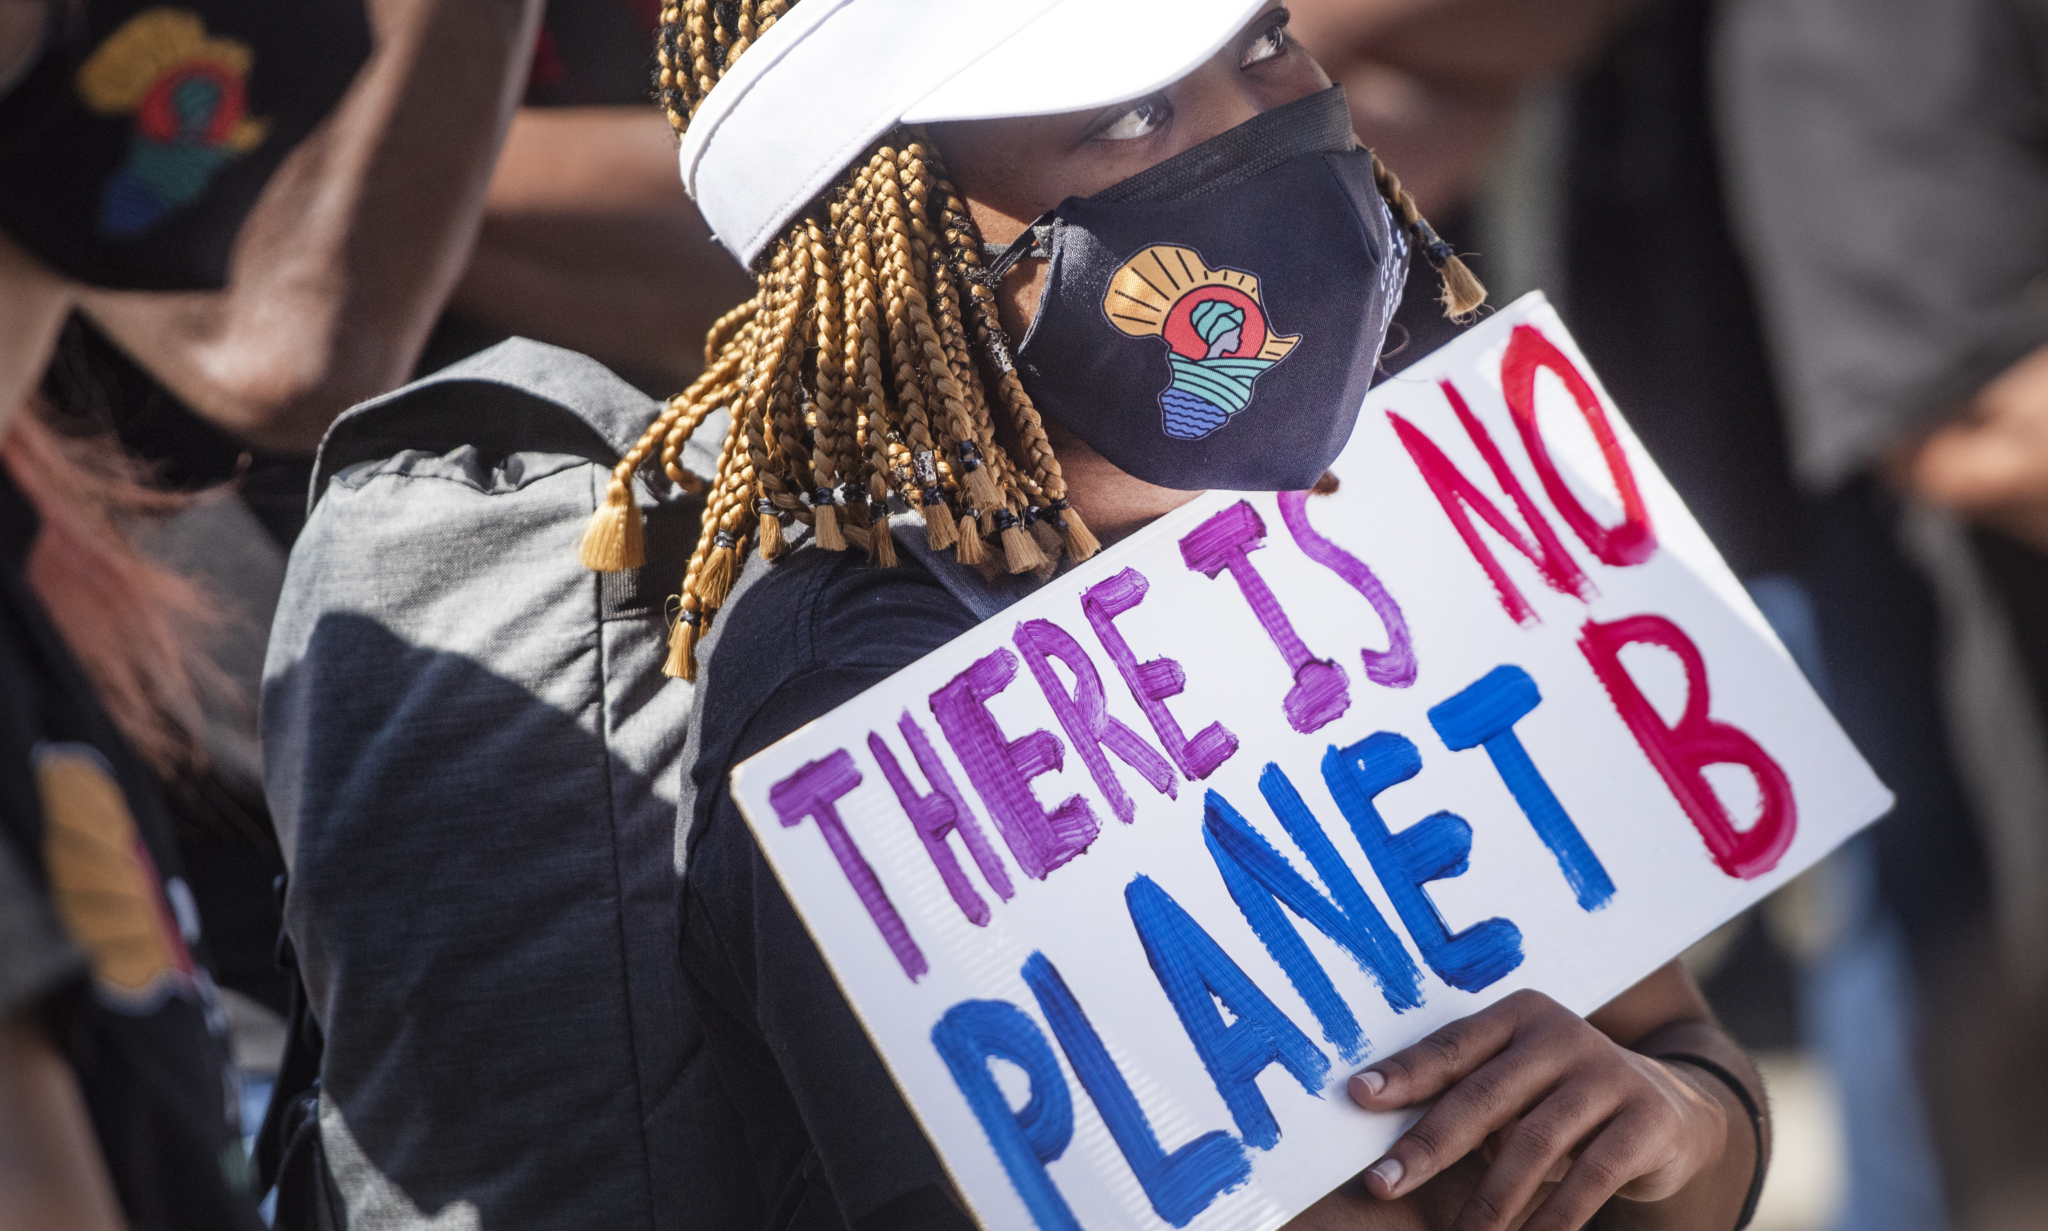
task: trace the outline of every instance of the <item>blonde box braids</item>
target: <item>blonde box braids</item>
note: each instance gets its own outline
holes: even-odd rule
[[[704,493],[703,528],[686,570],[665,673],[694,680],[697,638],[728,596],[750,542],[769,560],[781,554],[784,526],[802,521],[823,550],[861,550],[877,565],[896,563],[886,520],[892,498],[921,513],[932,549],[951,549],[963,564],[1018,573],[1045,570],[1061,555],[1078,563],[1100,547],[1075,509],[1037,410],[1018,380],[983,268],[981,237],[935,150],[907,128],[887,134],[811,209],[793,221],[757,263],[757,294],[716,321],[707,335],[705,372],[677,395],[618,465],[580,546],[582,563],[603,572],[643,565],[642,518],[631,492],[635,472],[658,452],[667,476],[688,493]],[[683,0],[663,8],[658,46],[660,99],[675,131],[682,132],[725,71],[795,0]],[[1445,278],[1447,309],[1464,316],[1483,303],[1484,291],[1435,235],[1393,176],[1374,160],[1382,192]],[[680,466],[681,445],[719,408],[732,415],[714,476],[707,485]]]

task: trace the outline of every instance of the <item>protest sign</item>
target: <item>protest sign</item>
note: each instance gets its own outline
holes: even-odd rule
[[[1370,393],[1329,495],[1208,493],[735,769],[730,786],[813,938],[983,1226],[1274,1228],[1377,1158],[1410,1119],[1361,1111],[1343,1092],[1351,1071],[1519,988],[1537,987],[1582,1014],[1596,1008],[1838,845],[1891,802],[1604,394],[1554,311],[1532,294]]]

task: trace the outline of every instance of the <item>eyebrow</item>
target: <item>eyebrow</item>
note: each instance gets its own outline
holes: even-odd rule
[[[1277,25],[1291,24],[1292,10],[1284,3],[1264,10],[1254,16],[1239,33],[1255,31],[1263,32]]]

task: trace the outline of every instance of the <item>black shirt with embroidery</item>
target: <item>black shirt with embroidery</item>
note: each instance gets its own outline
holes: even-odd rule
[[[28,585],[25,565],[39,525],[34,511],[4,471],[0,471],[0,786],[0,883],[11,899],[0,915],[0,1012],[35,1013],[73,1069],[128,1225],[138,1231],[260,1231],[236,1124],[236,1089],[225,1046],[225,1022],[213,998],[211,981],[194,956],[198,923],[149,777],[122,739]]]

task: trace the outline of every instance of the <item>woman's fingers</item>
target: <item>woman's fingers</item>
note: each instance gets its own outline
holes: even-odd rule
[[[1528,1209],[1544,1184],[1562,1182],[1573,1165],[1573,1155],[1616,1110],[1616,1100],[1596,1088],[1568,1081],[1550,1092],[1524,1116],[1500,1130],[1487,1171],[1454,1223],[1456,1231],[1496,1231],[1517,1225],[1519,1214]]]
[[[1352,1078],[1351,1093],[1358,1103],[1376,1111],[1436,1100],[1362,1177],[1368,1192],[1385,1200],[1405,1197],[1460,1160],[1483,1149],[1487,1169],[1452,1223],[1457,1231],[1509,1231],[1533,1205],[1542,1217],[1530,1227],[1577,1227],[1617,1191],[1631,1200],[1658,1200],[1679,1188],[1724,1142],[1726,1117],[1714,1103],[1659,1062],[1626,1050],[1542,994],[1524,991],[1444,1028]]]
[[[1393,1110],[1435,1097],[1480,1068],[1507,1047],[1523,1017],[1538,1006],[1533,1003],[1555,1004],[1538,992],[1520,991],[1473,1015],[1456,1020],[1351,1077],[1348,1088],[1353,1100],[1370,1110]]]
[[[1621,1188],[1647,1168],[1651,1131],[1635,1116],[1619,1116],[1586,1146],[1564,1177],[1534,1214],[1523,1225],[1522,1231],[1575,1231],[1585,1225]]]
[[[1497,1160],[1506,1141],[1520,1123],[1520,1118],[1509,1121],[1487,1136],[1479,1151],[1480,1160],[1489,1165]],[[1554,1163],[1543,1179],[1543,1183],[1554,1184],[1561,1180],[1568,1169],[1572,1156],[1568,1154]]]
[[[1460,1080],[1368,1170],[1368,1185],[1391,1197],[1411,1191],[1460,1158],[1480,1148],[1488,1137],[1519,1118],[1541,1099],[1548,1106],[1545,1094],[1563,1078],[1572,1058],[1569,1048],[1525,1047],[1516,1044]],[[1526,1178],[1530,1189],[1548,1172],[1555,1155],[1516,1165],[1515,1180]],[[1558,1132],[1552,1118],[1539,1118],[1539,1127],[1530,1131],[1525,1119],[1517,1134]],[[1565,1108],[1575,1107],[1584,1096],[1566,1095]],[[1558,1154],[1577,1143],[1575,1138],[1561,1145]],[[1509,1164],[1502,1160],[1490,1172]],[[1597,1117],[1585,1126],[1598,1125]]]

